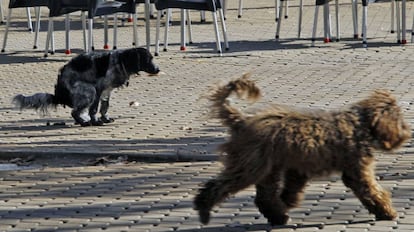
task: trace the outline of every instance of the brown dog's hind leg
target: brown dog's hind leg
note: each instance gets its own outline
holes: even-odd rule
[[[393,209],[391,201],[390,194],[386,191],[376,182],[374,173],[372,167],[363,166],[359,168],[349,169],[345,171],[342,176],[343,183],[348,187],[351,188],[354,193],[368,210],[371,213],[375,215],[377,220],[394,220],[397,216],[397,212]]]
[[[271,225],[282,225],[286,224],[290,217],[287,214],[287,208],[285,204],[279,196],[280,192],[280,186],[281,178],[280,173],[273,172],[273,173],[265,178],[256,185],[256,194],[255,203],[259,210],[268,220]]]
[[[285,172],[284,177],[284,187],[281,196],[282,201],[284,202],[289,209],[293,208],[298,206],[304,195],[304,190],[308,181],[308,177],[305,175],[301,174],[295,170],[291,169]]]
[[[263,177],[262,169],[258,168],[253,171],[248,170],[248,167],[238,166],[233,166],[233,167],[224,169],[215,179],[209,180],[199,192],[194,200],[194,209],[199,211],[200,221],[204,224],[208,224],[210,217],[210,210],[217,204],[221,202],[226,199],[229,195],[234,194],[254,184]]]

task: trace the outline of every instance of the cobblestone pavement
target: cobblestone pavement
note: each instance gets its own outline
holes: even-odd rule
[[[289,225],[281,227],[270,227],[254,206],[254,189],[250,188],[225,201],[221,206],[214,209],[211,222],[208,226],[201,226],[196,212],[192,208],[193,197],[201,182],[205,181],[219,171],[219,164],[215,162],[196,162],[116,164],[105,166],[92,166],[52,167],[28,170],[1,172],[0,183],[0,214],[1,224],[0,231],[204,231],[208,232],[223,231],[390,231],[413,231],[414,214],[412,210],[413,202],[412,188],[413,184],[413,156],[400,154],[393,156],[380,156],[378,172],[381,184],[392,192],[394,206],[400,214],[397,221],[375,221],[362,206],[349,190],[344,187],[339,177],[315,181],[308,186],[305,200],[300,207],[291,211]]]
[[[259,105],[274,102],[302,107],[336,109],[360,99],[376,88],[389,88],[399,99],[409,122],[414,122],[413,103],[413,44],[402,45],[396,43],[396,35],[390,33],[390,2],[370,3],[368,15],[368,48],[364,49],[360,40],[353,39],[350,1],[340,1],[341,25],[341,42],[322,43],[322,21],[318,25],[318,39],[315,46],[311,46],[314,5],[306,1],[301,39],[296,38],[298,1],[290,1],[289,18],[283,19],[279,41],[274,41],[275,31],[273,0],[245,1],[242,19],[237,18],[237,1],[230,1],[226,21],[231,49],[220,57],[214,52],[214,36],[210,13],[205,24],[199,23],[199,13],[193,13],[193,42],[185,52],[179,51],[179,13],[174,10],[168,51],[155,58],[164,73],[156,77],[143,74],[131,78],[129,87],[116,90],[112,96],[110,113],[117,120],[111,125],[83,128],[73,124],[69,108],[59,107],[43,117],[32,111],[19,111],[13,108],[10,100],[15,94],[52,93],[59,68],[72,57],[80,52],[83,46],[78,14],[73,14],[71,37],[73,55],[64,55],[63,18],[56,18],[56,54],[43,58],[43,49],[46,34],[47,10],[43,10],[39,50],[32,50],[33,34],[26,31],[25,12],[20,9],[14,10],[13,26],[5,52],[0,55],[0,157],[6,160],[34,155],[29,169],[0,171],[0,231],[208,231],[389,231],[414,231],[413,194],[413,173],[414,157],[411,142],[394,154],[378,154],[378,176],[381,184],[392,192],[394,205],[400,214],[397,221],[375,221],[337,177],[314,181],[308,186],[306,198],[300,208],[291,211],[289,226],[271,229],[253,205],[254,189],[247,189],[216,208],[210,226],[201,226],[192,207],[192,198],[200,183],[215,175],[220,168],[215,151],[216,146],[224,141],[226,132],[218,123],[207,118],[207,103],[202,97],[210,85],[236,77],[250,71],[265,95]],[[139,161],[91,167],[89,160],[109,155]],[[127,23],[118,30],[118,48],[130,47],[132,39],[131,25]],[[102,22],[98,19],[95,23],[95,47],[99,47],[102,40]],[[141,5],[138,25],[140,45],[144,45],[145,34]],[[409,2],[407,6],[407,25],[412,25],[413,4]],[[155,21],[151,20],[151,37],[155,36]],[[5,26],[0,24],[0,36],[4,33]],[[6,162],[0,169],[11,166]],[[142,163],[149,160],[162,162]]]

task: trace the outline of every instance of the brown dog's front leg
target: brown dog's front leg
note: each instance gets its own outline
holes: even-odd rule
[[[397,212],[393,209],[391,201],[390,194],[381,187],[377,182],[372,168],[366,166],[354,169],[345,171],[342,176],[343,183],[348,187],[351,188],[354,193],[368,210],[371,213],[375,215],[377,220],[393,220],[398,216]]]

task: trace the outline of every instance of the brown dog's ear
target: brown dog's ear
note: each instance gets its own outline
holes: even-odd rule
[[[393,140],[396,140],[398,137],[399,129],[397,125],[399,120],[398,117],[396,117],[395,113],[387,111],[384,111],[380,112],[376,112],[373,116],[373,121],[371,122],[373,130],[374,131],[376,136],[375,136],[379,141],[383,147],[384,149],[389,150],[393,149],[393,145],[397,142]],[[397,120],[397,122],[394,121]]]
[[[371,96],[366,103],[370,104],[366,106],[369,107],[371,111],[371,126],[373,134],[380,144],[381,148],[387,150],[391,150],[399,147],[406,139],[410,138],[411,134],[409,127],[404,121],[402,113],[400,108],[397,104],[395,97],[393,97],[389,91],[381,90],[376,90]]]

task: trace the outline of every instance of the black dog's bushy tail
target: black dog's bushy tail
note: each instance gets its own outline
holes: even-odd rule
[[[54,95],[47,93],[36,93],[36,94],[29,96],[25,96],[21,94],[17,95],[13,98],[12,102],[15,106],[21,110],[26,109],[33,109],[37,111],[38,111],[44,115],[48,113],[48,108],[52,107],[56,107],[57,105],[56,99]]]
[[[232,93],[236,93],[239,98],[254,101],[258,100],[261,96],[260,90],[255,84],[253,80],[249,80],[250,74],[248,73],[242,76],[242,77],[235,80],[231,81],[226,85],[216,87],[213,92],[208,98],[212,103],[212,114],[214,118],[220,119],[225,126],[231,127],[243,121],[244,115],[236,108],[231,106],[229,101],[227,99]]]

